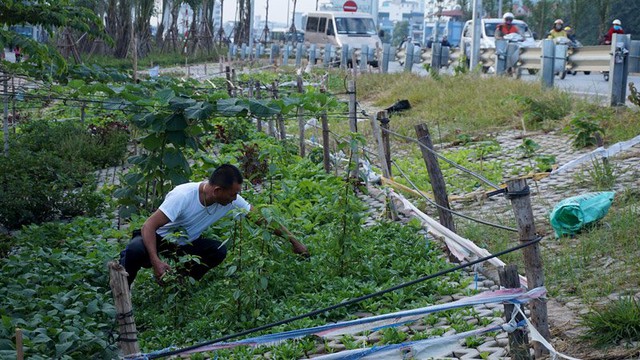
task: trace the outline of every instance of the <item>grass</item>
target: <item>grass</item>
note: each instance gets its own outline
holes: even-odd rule
[[[623,297],[616,301],[601,309],[592,311],[582,317],[582,324],[588,328],[583,338],[591,341],[598,347],[606,347],[616,345],[623,343],[629,344],[640,340],[640,307],[636,299],[632,297]]]
[[[563,115],[570,113],[572,100],[568,94],[558,91],[544,91],[536,84],[495,77],[479,77],[474,75],[454,76],[446,76],[437,80],[412,74],[364,74],[358,77],[357,88],[358,100],[382,108],[392,105],[395,100],[408,99],[413,108],[405,113],[394,115],[391,119],[391,127],[407,135],[413,133],[413,125],[424,122],[430,125],[440,126],[446,140],[453,140],[458,133],[481,134],[506,128],[521,128],[521,116],[528,106],[522,99],[530,98],[539,104],[545,104],[547,108],[554,108]],[[341,84],[337,83],[335,91],[340,91]]]

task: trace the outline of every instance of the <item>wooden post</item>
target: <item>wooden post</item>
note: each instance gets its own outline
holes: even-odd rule
[[[137,45],[135,33],[135,27],[133,27],[133,19],[132,21],[132,43],[133,49],[132,53],[133,59],[133,73],[134,83],[137,83],[138,79],[138,73],[137,75],[138,69],[138,62]]]
[[[119,346],[122,351],[125,358],[130,355],[139,354],[140,350],[137,340],[137,331],[133,315],[133,309],[131,301],[131,295],[129,285],[127,279],[128,275],[123,266],[115,261],[109,262],[110,280],[110,285],[114,299],[116,311],[116,318],[119,325]]]
[[[237,97],[237,77],[235,69],[236,68],[232,68],[231,71],[231,75],[232,89],[233,97]]]
[[[4,156],[7,157],[9,156],[9,132],[8,119],[9,115],[8,111],[9,107],[8,81],[8,75],[5,73],[4,75],[3,88],[5,96],[4,97],[4,113],[3,122],[4,144]]]
[[[428,172],[430,181],[433,191],[435,200],[437,204],[444,208],[438,208],[439,218],[440,223],[452,231],[456,232],[452,214],[445,209],[450,209],[446,188],[446,184],[438,163],[437,157],[433,153],[433,146],[429,131],[426,124],[419,124],[414,126],[418,139],[423,146],[420,147]],[[424,149],[426,145],[428,149]]]
[[[261,99],[261,85],[260,81],[257,81],[256,84],[256,93],[255,91],[256,97],[257,99]],[[258,132],[262,132],[262,122],[261,118],[258,117],[257,120],[257,130]]]
[[[231,78],[231,70],[230,66],[226,66],[225,69],[226,80],[227,86],[227,91],[229,96],[231,97],[233,96]]]
[[[518,226],[519,238],[520,242],[529,242],[536,238],[536,233],[528,186],[525,179],[507,180],[507,194],[511,194],[510,198]],[[539,242],[530,246],[523,248],[525,268],[527,283],[530,289],[542,286],[544,286],[544,276],[539,244]],[[547,315],[547,304],[546,299],[535,299],[530,302],[530,311],[533,324],[540,333],[546,340],[550,339],[550,334]],[[535,358],[539,358],[548,351],[539,342],[534,342],[534,350]]]
[[[509,346],[512,360],[530,360],[529,343],[527,333],[522,329],[518,329],[509,334]],[[502,287],[507,288],[520,288],[520,281],[516,265],[508,265],[499,269],[499,276]],[[514,308],[514,304],[504,304],[504,314],[507,322],[511,321]],[[519,322],[525,318],[519,313],[515,315],[515,321]]]
[[[277,138],[277,135],[275,125],[275,121],[273,117],[270,117],[268,123],[268,131],[269,135],[270,135]],[[272,95],[273,99],[277,99],[278,97],[278,90],[277,83],[275,80],[272,84]]]
[[[331,169],[330,161],[329,136],[329,131],[327,115],[326,110],[321,113],[322,130],[323,146],[323,161],[325,172],[329,173]]]
[[[385,130],[389,130],[390,128],[389,124],[390,120],[388,116],[388,112],[386,110],[382,112],[382,118],[379,118],[380,123],[381,127],[381,134],[384,152],[386,154],[384,155],[387,162],[387,167],[389,171],[389,177],[391,178],[393,173],[391,161],[390,142],[390,134]]]
[[[306,154],[305,135],[305,124],[303,115],[303,111],[302,107],[297,107],[297,117],[299,129],[299,141],[300,153],[299,151],[300,156],[304,158]],[[302,76],[298,74],[297,79],[297,91],[300,93],[304,93]]]
[[[85,121],[85,114],[86,102],[82,102],[81,109],[81,123],[84,127]]]
[[[385,147],[382,138],[379,121],[388,116],[386,111],[379,111],[376,115],[371,117],[371,123],[373,131],[373,135],[377,145],[378,152],[378,156],[380,164],[384,177],[389,179],[391,178],[390,163],[386,156]]]
[[[357,133],[357,112],[356,105],[357,107],[356,96],[356,85],[354,80],[349,80],[347,87],[347,91],[349,98],[349,121],[350,131],[353,133]],[[358,152],[357,144],[351,147],[352,156],[354,167],[350,172],[350,178],[358,178],[359,163]]]
[[[22,329],[18,328],[16,328],[16,348],[17,360],[24,360],[24,355],[23,338],[23,334]]]

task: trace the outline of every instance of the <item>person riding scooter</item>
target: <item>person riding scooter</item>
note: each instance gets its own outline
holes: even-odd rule
[[[619,19],[615,19],[612,23],[612,27],[608,30],[608,32],[604,37],[604,44],[606,45],[610,45],[612,41],[613,34],[615,33],[619,34],[623,34],[625,33],[621,25],[621,21]]]
[[[568,38],[567,32],[564,29],[564,23],[562,19],[559,19],[555,20],[553,29],[550,30],[548,35],[548,39],[552,39],[554,40],[558,38]]]
[[[504,23],[500,24],[496,27],[495,35],[495,39],[498,40],[504,39],[506,35],[515,33],[519,33],[519,28],[513,24],[514,17],[513,13],[507,12],[503,16]]]

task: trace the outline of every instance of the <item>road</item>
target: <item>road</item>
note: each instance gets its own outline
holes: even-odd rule
[[[609,82],[605,81],[602,73],[592,72],[589,76],[582,73],[575,75],[567,75],[565,79],[561,80],[557,75],[554,80],[554,86],[572,93],[590,98],[598,102],[607,103],[609,91]],[[397,61],[389,62],[389,72],[392,73],[402,72],[405,67],[401,67]],[[423,68],[422,64],[415,64],[412,70],[413,72],[424,76],[428,75],[427,71]],[[540,78],[536,75],[524,75],[520,78],[524,81],[535,82],[539,82]],[[640,75],[633,74],[628,77],[628,83],[634,83],[640,86]],[[443,73],[449,70],[443,69]]]

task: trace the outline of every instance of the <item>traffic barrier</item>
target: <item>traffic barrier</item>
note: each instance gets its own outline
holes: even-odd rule
[[[567,62],[567,69],[574,71],[589,71],[598,72],[609,71],[610,65],[611,53],[610,55],[611,50],[609,46],[587,46],[579,48],[574,48],[568,57]]]

